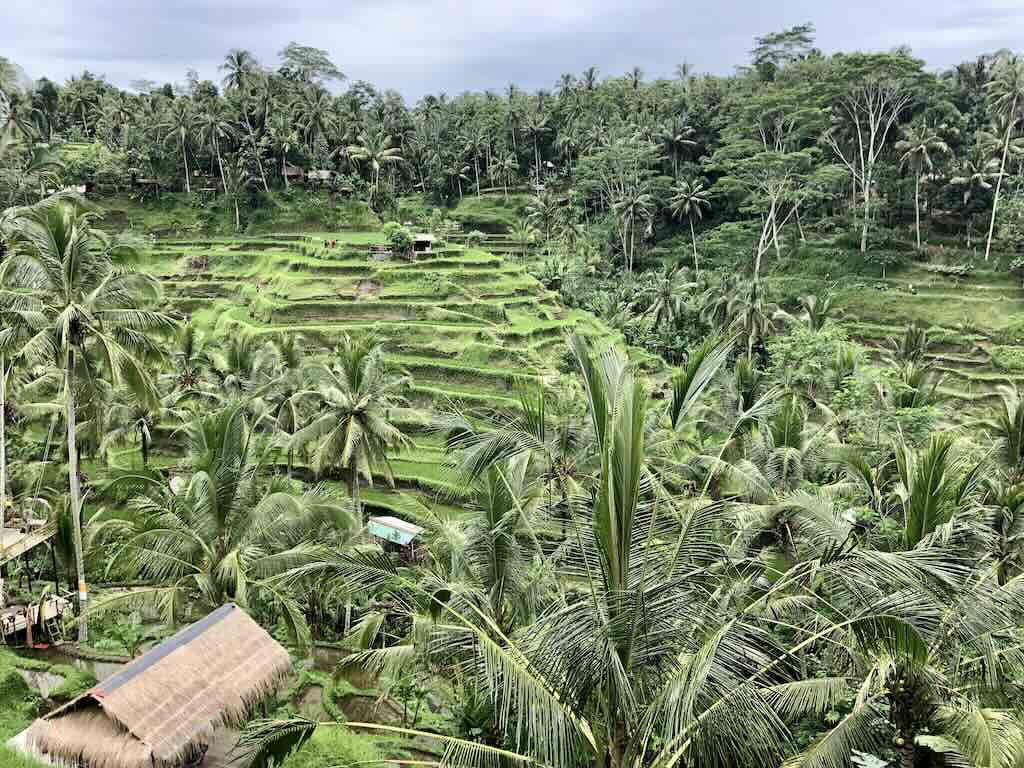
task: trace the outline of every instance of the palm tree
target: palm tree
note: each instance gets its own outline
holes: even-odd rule
[[[695,133],[695,129],[687,123],[683,116],[675,116],[670,120],[663,123],[658,132],[657,138],[672,161],[673,178],[678,178],[679,172],[679,158],[689,150],[696,146],[696,142],[691,138]]]
[[[159,354],[159,347],[151,335],[171,332],[175,326],[171,318],[143,307],[145,300],[158,294],[157,281],[130,268],[134,252],[91,227],[97,215],[80,209],[76,202],[57,196],[16,213],[11,228],[15,246],[10,257],[0,264],[0,282],[33,292],[48,326],[26,343],[35,347],[48,344],[63,372],[70,499],[81,608],[84,614],[88,598],[81,538],[82,500],[79,471],[76,406],[77,372],[86,364],[107,372],[113,383],[126,382],[142,397],[153,397],[153,389],[144,361]],[[79,623],[79,641],[88,640],[87,622]]]
[[[694,265],[695,271],[699,276],[699,269],[693,219],[701,220],[703,214],[703,210],[711,207],[709,191],[704,188],[702,180],[680,180],[673,188],[670,203],[672,213],[675,218],[679,219],[685,216],[689,223],[693,252]]]
[[[526,214],[526,220],[536,231],[543,234],[546,254],[550,254],[552,234],[562,217],[562,210],[556,195],[552,192],[544,191],[533,196],[527,205]]]
[[[685,282],[687,276],[685,268],[681,268],[678,264],[666,264],[659,276],[652,291],[653,300],[646,313],[652,318],[655,327],[673,324],[681,313],[684,300],[683,292],[694,285]]]
[[[293,111],[295,123],[304,135],[309,153],[314,153],[317,141],[325,138],[332,133],[336,126],[337,121],[334,113],[332,96],[323,87],[311,85],[300,91],[298,96],[293,103]]]
[[[733,297],[728,311],[733,318],[732,324],[735,329],[742,332],[747,342],[746,357],[752,357],[754,344],[775,332],[773,317],[777,308],[768,302],[765,285],[761,281],[755,279]]]
[[[382,166],[395,164],[405,161],[400,153],[401,149],[394,145],[392,137],[385,134],[383,128],[373,133],[364,132],[359,134],[356,144],[347,146],[345,151],[352,160],[365,162],[372,171],[372,196],[376,194],[379,186],[380,171]]]
[[[799,305],[803,311],[799,318],[795,318],[783,310],[776,311],[775,318],[787,322],[795,322],[799,320],[812,332],[820,331],[835,313],[834,297],[830,292],[821,297],[811,294],[799,297]]]
[[[1016,484],[1024,481],[1024,405],[1021,400],[1020,393],[1016,387],[999,387],[999,403],[994,407],[989,417],[979,424],[984,427],[995,437],[999,456],[1012,484]]]
[[[40,350],[25,345],[42,327],[45,319],[30,297],[4,291],[0,296],[0,531],[4,530],[4,523],[7,505],[7,451],[6,426],[8,418],[8,384],[16,363],[32,362],[34,357]]]
[[[961,162],[957,170],[957,175],[950,179],[951,185],[963,188],[962,201],[964,216],[967,220],[967,246],[971,246],[971,217],[967,213],[967,208],[970,202],[981,192],[986,192],[992,189],[991,181],[996,174],[997,162],[994,158],[990,158],[979,143],[971,148],[967,155]]]
[[[536,179],[538,186],[542,181],[541,157],[539,150],[539,142],[541,136],[551,131],[548,116],[538,107],[529,112],[525,117],[522,128],[533,141]]]
[[[990,224],[986,245],[985,260],[989,259],[996,215],[1013,130],[1024,114],[1024,58],[1012,56],[1002,61],[993,78],[986,86],[993,112],[1002,117],[1006,124],[1001,159],[999,166]]]
[[[93,541],[115,544],[113,566],[122,566],[132,575],[166,585],[98,603],[97,610],[123,606],[125,600],[159,605],[169,626],[174,624],[185,606],[196,601],[210,609],[231,600],[253,610],[269,603],[275,606],[296,640],[308,639],[308,628],[293,599],[267,580],[285,570],[315,560],[329,544],[344,542],[359,526],[347,505],[331,497],[322,486],[298,494],[287,481],[261,479],[262,461],[255,435],[246,421],[243,403],[237,403],[188,423],[183,431],[191,475],[185,488],[176,493],[164,483],[154,484],[148,493],[134,498],[125,509],[107,509],[97,513],[89,528]]]
[[[236,133],[235,127],[228,114],[225,103],[219,97],[207,101],[196,119],[196,124],[200,137],[200,142],[207,141],[212,149],[217,161],[224,190],[228,189],[228,179],[225,170],[221,150],[221,139],[228,140],[234,137]]]
[[[915,224],[917,249],[921,251],[920,210],[920,182],[925,172],[930,172],[934,166],[933,155],[951,153],[948,145],[932,130],[924,123],[910,125],[904,130],[903,137],[895,146],[900,155],[901,166],[909,166],[914,174],[915,180]]]
[[[187,194],[191,195],[190,178],[187,153],[187,141],[194,128],[194,116],[190,101],[180,97],[168,108],[166,119],[161,127],[165,132],[164,141],[168,143],[173,142],[179,143],[183,162],[185,186]]]
[[[226,74],[221,81],[225,89],[242,90],[246,87],[251,76],[259,70],[259,63],[249,51],[241,49],[232,49],[228,53],[223,64],[218,68]]]
[[[388,455],[409,445],[410,441],[392,419],[391,409],[399,403],[401,390],[408,385],[408,377],[392,375],[385,364],[381,345],[368,338],[354,339],[346,335],[335,352],[333,364],[319,364],[309,369],[308,374],[316,384],[316,389],[307,392],[317,403],[320,411],[309,424],[296,433],[293,441],[296,446],[314,444],[313,467],[317,474],[333,466],[348,472],[354,509],[357,514],[361,513],[359,490],[360,477],[372,486],[374,469],[381,472],[389,483],[393,482]]]
[[[105,432],[100,441],[100,454],[106,456],[110,445],[127,445],[137,438],[142,462],[143,469],[148,469],[154,429],[161,424],[180,424],[186,419],[188,412],[181,404],[190,394],[177,391],[171,380],[169,386],[162,386],[156,397],[142,396],[128,388],[118,392],[106,411]]]

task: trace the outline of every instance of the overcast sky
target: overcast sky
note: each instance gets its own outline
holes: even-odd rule
[[[597,65],[602,76],[620,74],[637,64],[650,77],[671,75],[676,64],[685,60],[698,72],[727,73],[746,61],[753,37],[807,21],[816,24],[818,46],[824,50],[883,50],[906,44],[931,67],[942,68],[984,52],[1024,45],[1024,0],[643,0],[313,0],[293,5],[277,0],[0,0],[0,54],[21,65],[32,78],[44,75],[60,81],[86,68],[123,87],[139,77],[162,82],[182,81],[189,67],[214,80],[226,50],[235,47],[250,49],[263,64],[276,64],[276,53],[290,40],[327,49],[350,79],[365,79],[382,88],[394,88],[413,101],[427,92],[500,89],[511,81],[530,89],[552,86],[560,74]]]

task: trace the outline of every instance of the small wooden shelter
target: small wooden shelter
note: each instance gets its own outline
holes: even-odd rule
[[[90,768],[177,768],[202,765],[217,730],[246,720],[255,704],[268,695],[290,670],[290,654],[238,606],[228,603],[163,642],[75,700],[36,721],[27,732],[26,751],[51,762]]]
[[[416,233],[413,238],[413,253],[415,254],[431,252],[435,239],[432,234],[422,233]]]
[[[302,183],[305,179],[306,173],[304,168],[287,163],[283,163],[282,172],[283,176],[291,183]]]
[[[418,538],[422,532],[422,528],[414,524],[393,516],[370,516],[367,523],[367,532],[379,545],[387,551],[397,552],[404,558],[410,561],[420,560],[421,553]]]

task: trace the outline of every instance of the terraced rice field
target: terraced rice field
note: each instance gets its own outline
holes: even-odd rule
[[[518,408],[517,388],[556,374],[565,336],[573,331],[590,337],[596,344],[622,344],[621,338],[586,312],[566,309],[518,264],[482,250],[456,245],[436,249],[412,262],[399,259],[375,260],[367,247],[384,239],[376,231],[279,235],[247,239],[162,240],[155,242],[145,268],[161,280],[168,309],[188,318],[215,338],[243,332],[263,336],[301,332],[312,352],[330,349],[345,334],[370,333],[384,344],[390,362],[413,377],[408,407],[397,416],[415,440],[415,447],[394,459],[393,468],[399,489],[448,498],[456,491],[447,483],[442,442],[428,430],[431,413],[456,405],[470,411]],[[366,506],[396,510],[401,499],[380,483],[362,495]],[[336,241],[337,247],[324,247],[324,241]]]
[[[929,357],[944,378],[940,391],[952,402],[950,410],[961,421],[976,417],[998,397],[998,387],[1017,384],[1024,387],[1024,291],[1016,281],[997,273],[989,272],[958,280],[913,268],[885,281],[872,279],[839,287],[836,297],[844,312],[841,322],[853,338],[872,348],[882,350],[890,337],[899,337],[912,320],[930,329],[935,341]]]

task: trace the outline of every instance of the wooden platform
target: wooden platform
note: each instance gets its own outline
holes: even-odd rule
[[[26,533],[17,529],[4,528],[0,533],[0,565],[4,564],[21,556],[35,547],[47,541],[55,536],[57,532],[56,522],[51,522],[39,528]]]
[[[0,610],[0,634],[5,638],[24,632],[30,624],[35,627],[41,623],[40,618],[46,620],[63,615],[66,611],[70,610],[71,604],[63,598],[51,594],[42,604],[13,606]]]

